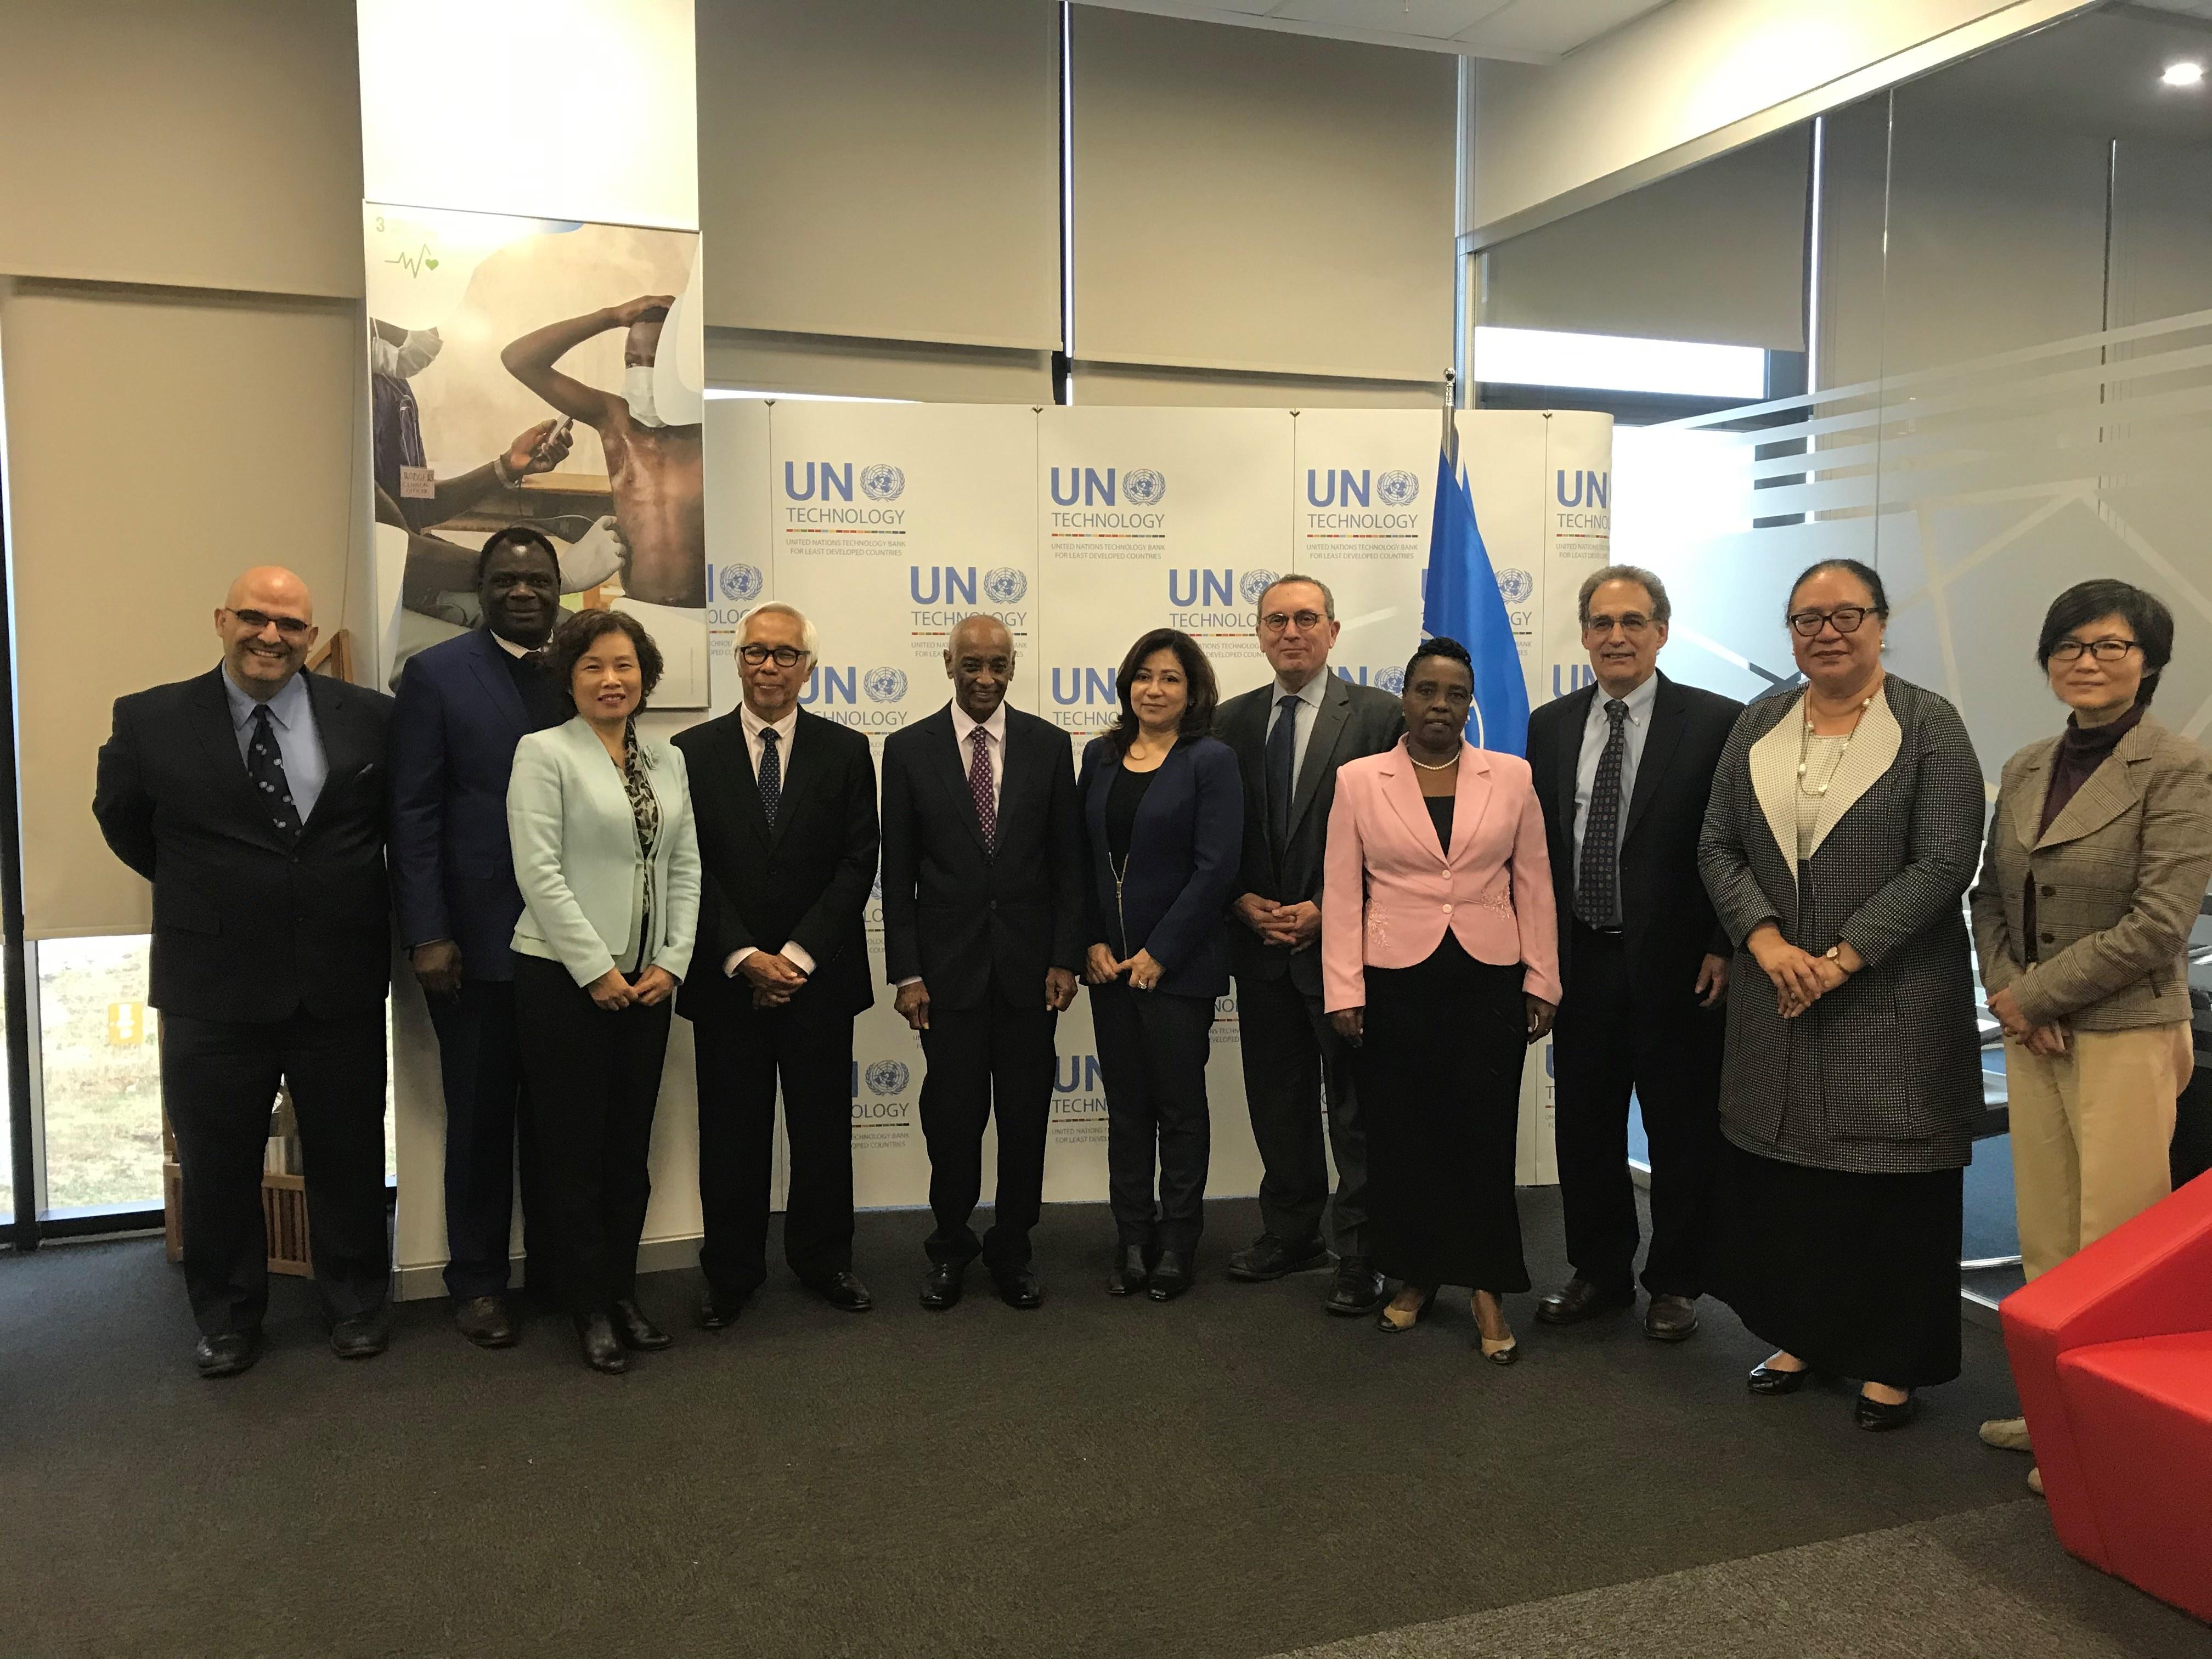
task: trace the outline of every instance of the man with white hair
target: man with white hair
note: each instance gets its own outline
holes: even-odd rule
[[[873,1000],[863,915],[875,881],[879,840],[874,767],[866,736],[798,707],[819,648],[815,627],[793,606],[769,600],[739,618],[736,650],[744,689],[740,708],[678,734],[690,775],[703,878],[694,970],[679,994],[677,1011],[694,1025],[706,1295],[698,1318],[703,1329],[726,1328],[765,1278],[773,1126],[780,1079],[790,1157],[783,1255],[802,1284],[834,1307],[859,1313],[872,1306],[869,1291],[852,1271],[853,1202],[851,1097],[854,1017]]]

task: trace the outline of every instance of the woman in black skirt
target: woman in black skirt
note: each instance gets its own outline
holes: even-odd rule
[[[1863,1381],[1855,1411],[1861,1428],[1893,1430],[1915,1414],[1914,1389],[1951,1380],[1960,1370],[1960,1267],[1963,1175],[1983,1098],[1970,954],[1960,898],[1976,870],[1984,803],[1981,769],[1957,710],[1942,696],[1885,672],[1880,653],[1888,606],[1879,574],[1857,561],[1831,560],[1805,571],[1789,599],[1786,618],[1805,690],[1754,701],[1740,717],[1715,775],[1698,857],[1718,916],[1735,942],[1719,1115],[1724,1140],[1709,1275],[1712,1287],[1775,1352],[1749,1375],[1753,1393],[1793,1394],[1813,1370]]]
[[[1468,1285],[1484,1358],[1503,1364],[1518,1358],[1500,1296],[1528,1290],[1514,1187],[1521,1074],[1528,1045],[1548,1030],[1559,997],[1554,904],[1542,817],[1525,760],[1476,748],[1464,736],[1474,688],[1469,653],[1455,641],[1425,641],[1407,667],[1402,699],[1407,735],[1395,748],[1340,769],[1326,846],[1322,958],[1326,1001],[1335,1029],[1358,1049],[1358,1087],[1367,1127],[1370,1246],[1376,1268],[1403,1284],[1377,1319],[1384,1332],[1409,1331],[1428,1310],[1440,1285]]]

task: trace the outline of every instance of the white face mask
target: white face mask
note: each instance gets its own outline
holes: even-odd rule
[[[412,379],[436,358],[443,345],[438,331],[409,331],[397,345],[393,344],[378,331],[372,329],[370,342],[373,368],[376,372],[403,380]]]
[[[659,428],[669,424],[657,412],[653,393],[654,368],[651,365],[631,364],[624,368],[624,395],[632,419],[640,425],[650,428]]]

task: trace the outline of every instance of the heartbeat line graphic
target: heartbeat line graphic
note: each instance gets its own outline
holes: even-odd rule
[[[402,250],[386,262],[400,265],[412,276],[420,276],[424,270],[435,270],[441,262],[431,255],[426,242],[416,252],[411,254]]]

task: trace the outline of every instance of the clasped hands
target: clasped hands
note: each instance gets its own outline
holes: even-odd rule
[[[1164,967],[1144,948],[1127,959],[1117,959],[1105,944],[1097,942],[1089,947],[1085,958],[1085,979],[1094,987],[1108,984],[1126,972],[1131,989],[1144,991],[1154,990],[1164,972]]]
[[[929,1029],[930,994],[924,980],[918,978],[898,986],[895,999],[895,1011],[917,1032]],[[1051,1013],[1064,1012],[1073,1004],[1077,988],[1076,975],[1070,970],[1057,966],[1048,969],[1045,977],[1045,1007]]]
[[[737,972],[744,977],[752,988],[752,1004],[757,1008],[778,1007],[788,1003],[793,996],[808,982],[807,975],[786,957],[779,953],[754,949],[738,963]]]
[[[1267,945],[1289,949],[1307,945],[1317,939],[1322,927],[1319,907],[1310,900],[1282,905],[1253,893],[1243,894],[1235,901],[1234,908],[1239,919]]]
[[[2053,1059],[2065,1055],[2070,1048],[2070,1030],[2063,1021],[2044,1025],[2033,1025],[2021,1014],[2011,988],[2008,986],[1987,996],[1988,1009],[2000,1022],[2006,1037],[2021,1044],[2032,1054]]]
[[[1777,925],[1769,921],[1754,929],[1745,944],[1776,988],[1778,1015],[1786,1019],[1797,1018],[1822,996],[1841,986],[1864,963],[1849,943],[1839,944],[1839,957],[1814,955],[1784,939]]]
[[[653,1006],[667,1000],[677,990],[677,980],[656,964],[647,968],[634,981],[627,978],[618,968],[611,968],[586,988],[592,1000],[600,1009],[612,1012],[635,1006]]]

